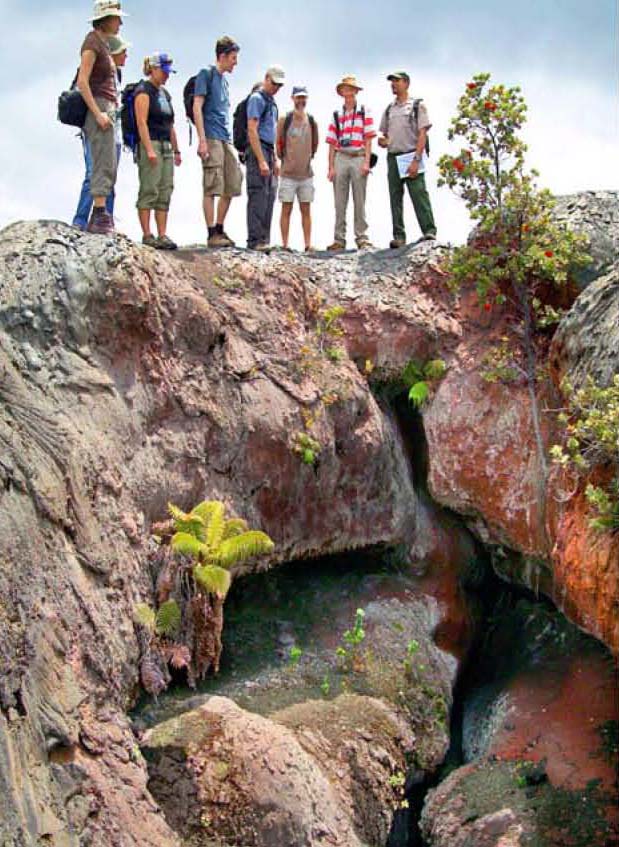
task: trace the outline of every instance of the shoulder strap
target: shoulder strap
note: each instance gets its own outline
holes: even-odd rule
[[[313,115],[308,113],[308,118],[310,125],[312,141],[312,157],[316,154],[318,147],[318,134],[317,125]]]
[[[285,157],[287,137],[287,134],[290,127],[293,119],[293,114],[291,110],[285,116],[281,134],[280,155],[282,159]]]
[[[418,120],[419,106],[421,102],[421,98],[418,98],[413,100],[413,108],[412,113],[411,113],[415,122],[419,121]]]
[[[333,113],[334,122],[336,130],[336,134],[339,138],[340,132],[340,127],[338,110],[335,110]]]

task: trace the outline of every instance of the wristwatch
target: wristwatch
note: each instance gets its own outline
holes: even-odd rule
[[[416,153],[418,152],[413,152],[412,155],[412,160],[419,160],[419,155]]]

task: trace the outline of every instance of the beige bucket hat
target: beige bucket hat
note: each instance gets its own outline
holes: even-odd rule
[[[97,21],[109,16],[124,17],[128,16],[126,12],[122,11],[120,0],[95,0],[93,11],[90,21]]]
[[[358,91],[364,90],[363,88],[359,83],[355,75],[344,75],[336,87],[337,94],[341,96],[341,90],[342,86],[347,85],[353,87]]]

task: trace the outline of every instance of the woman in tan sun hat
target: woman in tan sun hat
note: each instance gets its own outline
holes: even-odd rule
[[[116,119],[118,97],[116,67],[111,55],[108,43],[109,38],[118,34],[124,15],[119,0],[95,0],[92,18],[93,29],[86,37],[81,48],[81,60],[77,83],[88,109],[84,131],[90,146],[92,158],[91,193],[94,205],[88,228],[90,233],[109,234],[114,232],[114,220],[105,207],[106,199],[114,187],[117,173],[116,146],[114,127]]]
[[[336,93],[344,99],[342,110],[335,110],[329,127],[326,142],[330,145],[329,154],[328,179],[334,184],[335,212],[335,228],[334,241],[327,249],[335,251],[345,249],[346,243],[346,213],[351,187],[353,196],[355,241],[359,249],[372,247],[367,234],[368,227],[365,212],[366,188],[370,165],[372,141],[376,134],[372,117],[367,108],[357,103],[357,94],[363,90],[355,75],[350,74],[342,77],[336,88]]]

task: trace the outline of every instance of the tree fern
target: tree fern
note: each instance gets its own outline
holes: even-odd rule
[[[156,615],[154,611],[148,604],[141,603],[134,606],[134,621],[143,627],[151,633],[155,631]]]
[[[156,633],[161,636],[170,636],[175,634],[180,627],[181,621],[181,610],[175,600],[168,600],[160,606],[156,614],[155,627]]]
[[[416,408],[420,408],[426,400],[429,394],[429,389],[428,384],[424,381],[418,381],[409,390],[408,398]]]
[[[219,501],[203,501],[191,510],[191,515],[195,515],[201,518],[205,526],[207,526],[212,518],[213,514],[217,513],[223,508],[223,504]]]
[[[242,534],[248,531],[248,524],[244,519],[236,518],[226,520],[222,541]]]
[[[215,559],[221,567],[228,568],[241,563],[257,555],[268,553],[274,549],[274,545],[269,536],[260,531],[249,531],[223,541],[215,552]]]
[[[211,594],[215,594],[223,599],[227,594],[230,588],[231,582],[231,576],[228,571],[216,565],[197,565],[193,571],[194,577],[197,583],[206,591]]]
[[[184,532],[178,532],[171,538],[171,545],[174,550],[182,554],[196,558],[207,555],[208,549],[206,545],[191,534]]]
[[[183,532],[192,535],[202,541],[204,541],[205,533],[205,521],[203,517],[193,511],[190,513],[185,513],[169,502],[168,509],[174,521],[174,527],[177,532]]]

